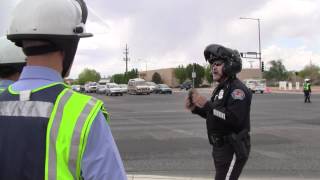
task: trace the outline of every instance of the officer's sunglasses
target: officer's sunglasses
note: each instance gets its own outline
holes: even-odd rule
[[[223,59],[222,61],[221,57],[215,56],[211,54],[210,56],[205,57],[206,61],[210,62],[209,63],[212,67],[215,66],[221,66],[223,63]]]
[[[212,63],[210,63],[212,67],[217,66],[221,66],[223,63],[223,61],[216,61]]]

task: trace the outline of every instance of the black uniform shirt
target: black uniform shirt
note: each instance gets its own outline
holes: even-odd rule
[[[218,134],[225,135],[229,134],[233,132],[238,133],[244,129],[248,129],[250,132],[250,110],[252,95],[249,89],[238,79],[234,78],[221,83],[216,87],[214,91],[210,101],[207,102],[203,108],[196,107],[192,113],[197,114],[206,119],[206,122],[208,135],[213,134]]]

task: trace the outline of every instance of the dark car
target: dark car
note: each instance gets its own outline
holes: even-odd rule
[[[164,84],[158,84],[154,90],[154,93],[159,94],[172,94],[172,90],[168,85]]]
[[[192,82],[191,81],[187,81],[185,82],[180,85],[180,89],[184,89],[188,90],[192,88]]]

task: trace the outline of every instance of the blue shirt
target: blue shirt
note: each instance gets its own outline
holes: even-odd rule
[[[7,87],[13,83],[14,83],[14,81],[2,79],[0,79],[0,95],[2,92],[3,91],[6,89],[7,89]]]
[[[105,118],[101,112],[99,112],[94,121],[90,130],[85,150],[82,161],[82,175],[85,180],[127,180],[122,161],[115,143],[110,129]],[[59,82],[63,82],[61,75],[56,71],[52,69],[44,67],[36,66],[25,66],[20,76],[19,80],[12,85],[12,89],[15,91],[31,90],[54,83]]]

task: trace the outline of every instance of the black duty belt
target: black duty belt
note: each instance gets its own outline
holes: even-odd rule
[[[221,147],[225,144],[230,143],[228,136],[229,135],[214,134],[213,134],[209,135],[209,136],[211,144],[215,147]]]

